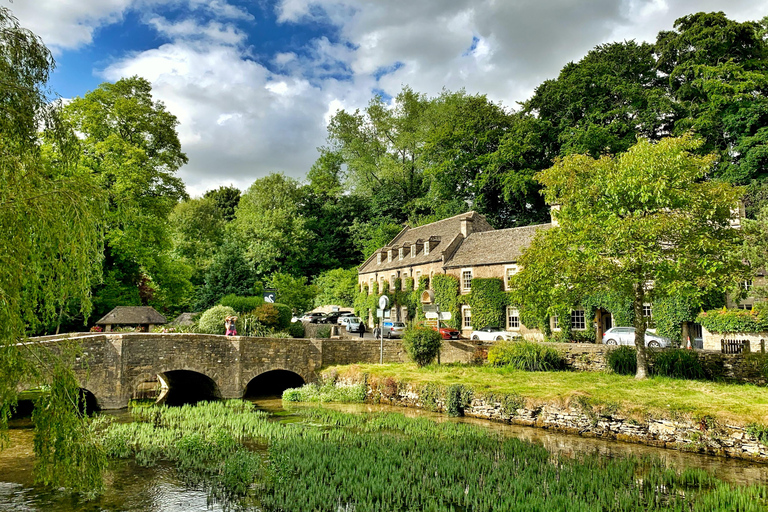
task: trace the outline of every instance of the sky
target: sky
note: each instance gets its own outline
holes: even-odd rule
[[[565,63],[580,60],[595,45],[632,39],[653,42],[659,30],[671,30],[676,18],[699,11],[722,11],[734,21],[759,20],[768,14],[768,0],[175,0],[0,0],[0,4],[10,8],[22,25],[40,36],[53,53],[57,63],[50,85],[63,98],[82,96],[102,83],[139,74],[152,83],[154,97],[179,119],[179,137],[190,162],[178,172],[192,197],[226,184],[246,190],[256,179],[276,171],[303,181],[326,139],[328,120],[340,109],[364,108],[376,93],[391,99],[405,86],[433,97],[443,89],[485,94],[491,100],[512,109],[531,96],[537,84],[557,76]]]

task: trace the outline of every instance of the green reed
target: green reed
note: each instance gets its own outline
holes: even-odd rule
[[[665,466],[659,459],[630,457],[611,459],[595,455],[570,458],[553,455],[541,446],[502,436],[468,424],[408,418],[392,413],[358,415],[320,409],[302,409],[296,412],[304,421],[279,424],[244,401],[227,401],[175,408],[157,407],[134,410],[135,423],[102,425],[102,441],[112,457],[133,457],[146,465],[162,459],[173,461],[191,481],[205,482],[215,499],[263,510],[364,511],[422,510],[439,511],[549,510],[576,511],[756,511],[768,508],[768,493],[763,486],[738,487],[725,484],[703,470],[690,469],[679,472]],[[265,452],[255,452],[243,447],[257,445],[268,447]]]

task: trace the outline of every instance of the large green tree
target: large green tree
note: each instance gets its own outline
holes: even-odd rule
[[[172,233],[173,249],[172,253],[174,257],[184,262],[193,268],[192,282],[197,285],[201,284],[215,254],[224,241],[226,220],[214,197],[195,198],[178,203],[169,217]]]
[[[554,166],[537,174],[548,203],[556,206],[555,217],[560,225],[539,233],[520,261],[523,269],[513,280],[517,300],[530,310],[550,314],[576,306],[590,294],[602,291],[613,291],[632,298],[638,363],[637,378],[647,376],[647,358],[645,345],[646,319],[643,314],[643,304],[652,302],[654,298],[681,295],[692,301],[703,301],[711,291],[724,289],[744,275],[745,267],[741,257],[742,230],[731,228],[731,221],[742,190],[727,183],[703,180],[716,161],[715,156],[696,156],[701,142],[688,136],[678,138],[666,138],[654,143],[643,139],[620,156],[595,159],[585,155],[573,155],[557,160]]]
[[[30,329],[55,320],[68,299],[77,299],[84,314],[90,310],[90,288],[100,272],[102,195],[90,175],[78,168],[75,135],[60,123],[58,108],[47,97],[47,82],[54,63],[51,54],[38,37],[21,27],[8,9],[0,7],[0,162],[0,331],[0,449],[4,444],[3,435],[11,409],[16,405],[19,386],[47,386],[50,392],[38,401],[34,417],[37,478],[44,483],[90,493],[100,490],[104,453],[92,440],[87,421],[79,415],[78,386],[64,351],[58,359],[47,350],[25,340]],[[59,149],[56,158],[40,147],[41,129],[50,146]]]
[[[132,77],[100,85],[97,89],[73,100],[63,109],[66,119],[77,132],[81,134],[82,155],[80,165],[94,175],[107,195],[105,274],[117,289],[96,288],[97,314],[102,314],[118,304],[106,299],[110,296],[135,297],[144,304],[152,302],[160,285],[188,287],[167,275],[176,271],[176,266],[170,264],[167,255],[171,248],[171,234],[167,219],[179,200],[187,198],[184,185],[175,172],[188,160],[181,147],[176,130],[178,120],[161,102],[152,99],[150,82],[142,78]],[[165,290],[165,295],[176,296],[180,290]]]

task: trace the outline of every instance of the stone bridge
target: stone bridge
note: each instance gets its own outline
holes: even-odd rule
[[[126,408],[130,399],[140,397],[143,390],[160,386],[181,392],[194,390],[208,397],[241,398],[250,393],[262,394],[278,381],[276,393],[288,387],[294,387],[317,380],[321,368],[329,365],[380,362],[380,341],[371,339],[278,339],[171,333],[102,333],[69,337],[82,345],[84,368],[78,370],[81,387],[95,398],[96,406],[101,409]],[[445,341],[442,362],[469,360],[474,347],[466,343]],[[384,362],[401,362],[408,359],[399,340],[384,340]]]

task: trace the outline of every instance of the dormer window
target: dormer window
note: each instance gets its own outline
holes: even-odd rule
[[[392,260],[392,252],[393,252],[390,248],[387,252],[388,258],[388,262],[391,262]]]
[[[429,254],[430,248],[430,244],[428,240],[424,245],[424,254],[427,255]]]
[[[377,264],[381,264],[382,255],[379,251],[379,253],[377,253]]]
[[[415,258],[417,253],[416,248],[416,244],[412,244],[411,247],[411,255],[414,259]]]
[[[402,260],[404,257],[404,251],[405,251],[404,247],[400,247],[402,248],[399,248],[399,260]]]

